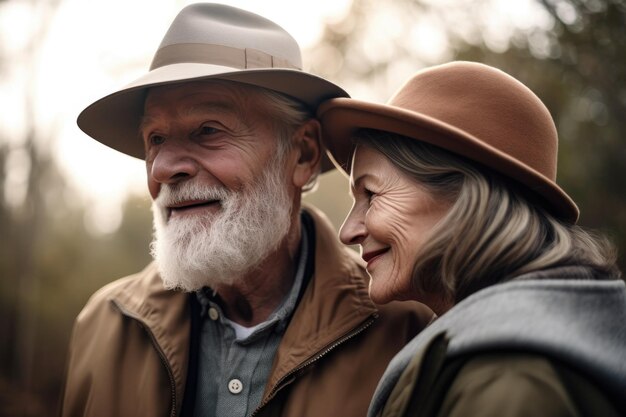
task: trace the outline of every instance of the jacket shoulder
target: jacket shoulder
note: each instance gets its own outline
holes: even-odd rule
[[[460,369],[444,398],[438,414],[456,417],[476,415],[489,416],[501,416],[506,409],[509,416],[580,416],[578,409],[549,360],[539,355],[512,352],[512,353],[487,353],[468,359]]]
[[[445,360],[445,349],[440,351],[442,338],[416,354],[403,373],[381,413],[382,417],[403,416],[431,417],[435,416],[462,417],[479,415],[487,417],[505,416],[518,417],[531,415],[540,417],[545,416],[581,417],[581,414],[561,380],[556,370],[548,359],[536,354],[517,352],[491,352]]]
[[[424,304],[414,301],[396,301],[383,305],[378,305],[379,313],[379,321],[387,323],[392,323],[400,321],[405,321],[411,326],[420,331],[435,319],[435,314]]]
[[[149,263],[142,271],[120,278],[105,285],[95,292],[88,300],[76,320],[79,323],[102,308],[109,305],[111,300],[120,297],[126,298],[131,294],[144,294],[157,284],[158,285],[160,281],[155,263]]]
[[[171,393],[170,379],[167,369],[171,369],[172,377],[179,383],[183,378],[183,367],[186,362],[187,343],[185,337],[188,327],[162,314],[148,314],[140,321],[127,318],[125,312],[142,312],[141,307],[150,305],[145,299],[155,294],[164,298],[162,293],[154,290],[159,287],[160,278],[152,264],[142,271],[117,280],[101,288],[89,300],[75,321],[68,351],[65,383],[61,398],[61,416],[86,415],[110,416],[117,415],[135,415],[137,410],[142,410],[142,415],[163,415],[163,410],[169,410],[177,396]],[[171,296],[164,301],[168,310],[177,310],[176,306],[170,308]],[[133,305],[133,300],[141,300],[141,304]],[[177,313],[171,315],[178,317]]]

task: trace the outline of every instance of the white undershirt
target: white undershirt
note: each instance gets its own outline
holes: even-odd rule
[[[228,324],[235,330],[236,340],[241,340],[245,339],[249,336],[259,327],[265,323],[265,322],[260,323],[251,327],[246,327],[228,319],[229,318],[223,317],[223,321]]]

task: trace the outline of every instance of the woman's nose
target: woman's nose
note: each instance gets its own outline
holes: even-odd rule
[[[367,235],[367,231],[362,216],[355,212],[354,207],[346,218],[340,229],[339,237],[342,242],[347,245],[353,245],[361,243]]]

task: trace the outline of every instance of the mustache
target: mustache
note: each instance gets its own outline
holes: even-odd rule
[[[181,203],[186,201],[193,200],[220,201],[226,200],[233,194],[226,187],[219,185],[215,185],[209,186],[198,183],[194,181],[187,181],[182,183],[170,184],[162,184],[158,195],[154,202],[157,206],[163,208]]]

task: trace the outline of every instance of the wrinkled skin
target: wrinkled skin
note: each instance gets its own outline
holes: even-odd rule
[[[424,303],[432,307],[438,304],[437,295],[416,293],[411,283],[412,270],[421,248],[431,235],[431,231],[447,212],[450,204],[436,197],[421,185],[394,166],[391,161],[381,153],[365,145],[359,145],[355,152],[350,180],[354,203],[340,231],[340,238],[344,244],[360,244],[362,257],[367,263],[367,270],[371,277],[370,288],[370,297],[379,304],[395,300],[406,300],[413,299]]]

